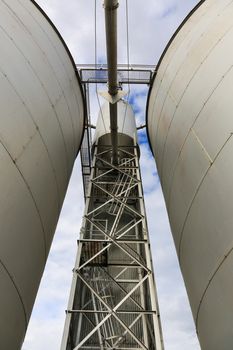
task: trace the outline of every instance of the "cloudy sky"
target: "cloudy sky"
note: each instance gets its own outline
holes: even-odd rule
[[[40,350],[44,349],[55,350],[59,349],[62,335],[69,293],[76,250],[76,242],[79,233],[84,206],[79,158],[77,159],[56,232],[54,240],[40,287],[22,350]],[[152,248],[165,346],[165,350],[200,350],[196,336],[190,309],[177,261],[163,198],[154,162],[143,133],[141,137],[141,165],[144,184],[145,197]],[[128,0],[129,18],[130,64],[156,64],[167,42],[179,24],[189,11],[194,7],[198,0]],[[95,0],[38,0],[38,2],[52,20],[59,30],[78,64],[95,63],[94,36]],[[126,0],[120,0],[119,15],[119,63],[127,63],[126,18]],[[147,87],[132,87],[130,97],[136,116],[138,125],[144,122]],[[97,14],[97,50],[98,62],[105,62],[104,15],[102,5],[102,0],[96,0]],[[91,114],[94,123],[98,112],[98,105],[94,90],[92,94]]]

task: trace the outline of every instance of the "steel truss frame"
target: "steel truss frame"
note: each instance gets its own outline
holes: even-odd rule
[[[73,272],[73,278],[62,343],[61,350],[96,349],[104,350],[111,349],[132,350],[136,349],[151,350],[163,350],[163,345],[158,306],[152,263],[139,165],[138,148],[135,141],[131,148],[119,147],[121,159],[118,165],[111,164],[111,146],[95,146],[94,156],[86,202],[85,213],[78,243],[78,248],[76,262]]]

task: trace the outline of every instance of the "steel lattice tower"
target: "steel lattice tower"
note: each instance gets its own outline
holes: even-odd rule
[[[136,139],[122,132],[119,136],[118,155],[118,165],[113,165],[112,160],[112,147],[109,143],[110,139],[109,134],[105,134],[97,140],[93,149],[93,161],[88,192],[86,198],[85,213],[78,243],[78,249],[69,304],[67,312],[62,348],[67,350],[88,349],[162,349],[162,344],[159,315],[148,233],[139,163],[139,150]],[[128,122],[133,113],[127,113]],[[119,126],[123,118],[119,115]],[[130,106],[125,107],[130,111]]]
[[[124,349],[162,350],[163,346],[159,314],[145,210],[141,177],[139,163],[139,146],[137,142],[137,131],[134,113],[130,105],[121,98],[125,95],[119,83],[119,72],[117,64],[117,16],[118,0],[104,0],[105,15],[107,58],[107,73],[108,91],[100,93],[108,102],[101,108],[96,128],[95,137],[92,147],[92,156],[91,171],[87,172],[90,161],[90,143],[89,120],[87,120],[85,133],[81,155],[86,203],[82,226],[78,243],[78,249],[76,262],[73,272],[73,278],[64,331],[61,350],[96,349]],[[92,79],[88,78],[86,83],[81,74],[81,76],[86,94],[87,110],[89,115],[89,84]],[[94,74],[94,81],[100,80],[100,70],[95,65]],[[127,67],[128,79],[129,84],[129,67]],[[138,70],[136,74],[141,75]]]

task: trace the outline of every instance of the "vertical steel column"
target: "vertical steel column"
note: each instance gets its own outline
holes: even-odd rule
[[[159,311],[158,301],[155,282],[153,271],[152,258],[150,248],[148,233],[147,223],[145,209],[143,190],[142,184],[141,181],[139,186],[140,206],[140,210],[143,214],[144,212],[143,228],[144,238],[147,238],[147,244],[145,244],[145,253],[147,266],[149,267],[152,272],[152,273],[149,278],[149,285],[150,293],[152,296],[151,300],[152,304],[152,308],[157,310],[157,313],[153,315],[153,319],[155,336],[156,346],[156,350],[164,350],[164,347],[162,333],[161,323]],[[135,158],[137,166],[137,174],[138,178],[141,178],[140,168],[139,163],[139,159],[136,155]]]
[[[66,316],[61,345],[61,350],[70,350],[73,348],[72,345],[72,341],[70,335],[71,321],[71,317],[72,315],[66,311]],[[73,275],[70,294],[68,304],[68,309],[72,309],[74,304],[74,301],[76,297],[77,275],[74,267],[73,271]],[[75,264],[77,267],[80,263],[81,253],[82,249],[82,245],[81,243],[78,247],[76,259]],[[91,188],[90,183],[87,192],[85,211],[84,214],[87,212],[87,208],[89,207],[90,199]],[[94,174],[94,167],[92,167],[91,170],[90,178],[93,178]],[[84,238],[83,237],[83,232],[81,228],[80,235],[80,239]],[[96,147],[94,155],[94,160],[96,157],[95,158],[97,150],[97,149]],[[82,227],[85,226],[85,219],[83,219],[83,223]],[[79,323],[78,325],[80,329],[81,320],[79,318]],[[82,290],[80,294],[84,292]]]

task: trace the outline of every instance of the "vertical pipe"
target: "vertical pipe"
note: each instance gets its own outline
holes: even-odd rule
[[[104,0],[105,16],[106,40],[107,57],[108,75],[108,92],[111,96],[115,96],[118,92],[117,73],[117,9],[119,5],[118,0]],[[112,148],[112,160],[113,164],[117,164],[118,160],[117,153],[118,140],[117,129],[117,103],[109,103],[110,121],[111,138]]]
[[[110,125],[111,133],[112,151],[112,160],[113,164],[117,164],[118,162],[118,150],[117,152],[118,144],[118,126],[117,113],[118,109],[117,107],[117,103],[113,104],[110,103],[109,105],[110,117]]]
[[[119,5],[118,0],[104,0],[105,16],[106,39],[107,58],[108,72],[108,91],[111,96],[116,95],[118,91],[117,76],[117,9]]]

